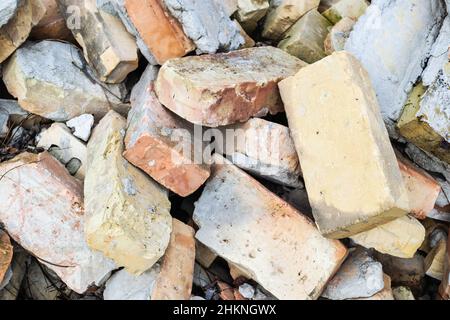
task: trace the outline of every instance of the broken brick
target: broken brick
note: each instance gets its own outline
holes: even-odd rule
[[[251,116],[263,116],[269,113],[274,114],[283,110],[277,84],[281,80],[294,74],[306,64],[300,60],[278,49],[271,47],[260,47],[240,50],[229,53],[172,59],[164,64],[159,73],[156,83],[156,94],[163,105],[183,118],[193,123],[213,127],[247,121]]]
[[[24,248],[32,253],[45,265],[51,269],[73,290],[79,293],[84,293],[91,284],[100,284],[104,277],[116,266],[101,254],[89,249],[84,237],[84,221],[83,192],[81,183],[70,175],[62,165],[48,153],[36,154],[24,153],[11,160],[0,165],[0,173],[2,177],[0,185],[0,219],[11,237]]]
[[[90,247],[101,252],[115,261],[119,266],[123,266],[132,274],[140,275],[153,266],[163,255],[169,243],[170,234],[172,230],[172,223],[170,213],[170,204],[167,191],[162,188],[138,169],[129,164],[122,156],[124,149],[123,139],[125,134],[126,120],[114,111],[110,111],[97,125],[88,144],[88,157],[84,187],[86,215],[86,225],[85,230],[87,241]]]
[[[264,288],[280,299],[317,299],[328,281],[338,269],[346,255],[346,249],[340,242],[323,238],[311,221],[285,202],[271,193],[255,180],[223,158],[216,154],[214,158],[216,162],[213,166],[213,173],[196,205],[193,219],[199,227],[196,238],[224,259],[240,267]]]
[[[183,197],[190,195],[198,189],[206,180],[209,176],[209,168],[207,164],[195,162],[194,152],[200,152],[202,156],[202,150],[195,150],[196,146],[193,140],[193,126],[162,106],[159,102],[153,89],[154,67],[149,66],[141,80],[134,88],[132,94],[132,109],[129,114],[127,134],[125,139],[126,149],[123,156],[133,164],[141,169],[167,188]],[[177,148],[181,144],[186,147]]]

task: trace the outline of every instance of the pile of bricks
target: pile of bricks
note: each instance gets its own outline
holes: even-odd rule
[[[379,300],[450,299],[450,0],[391,0],[1,0],[0,11],[0,299],[211,300],[260,300],[283,299]]]

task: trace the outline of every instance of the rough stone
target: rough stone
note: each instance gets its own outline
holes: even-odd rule
[[[128,112],[129,106],[125,104],[119,99],[123,96],[125,88],[121,85],[105,85],[98,81],[76,47],[70,44],[57,41],[43,41],[36,43],[30,43],[23,46],[10,58],[4,68],[3,79],[9,92],[18,99],[21,107],[30,112],[55,121],[66,121],[77,116],[88,113],[100,118],[107,113],[110,109],[114,109],[124,114]]]
[[[317,8],[321,0],[279,0],[277,1],[271,1],[271,7],[267,15],[262,33],[263,37],[276,41],[281,39],[283,34],[306,13],[309,11]]]
[[[2,283],[9,268],[13,257],[13,248],[10,241],[8,234],[1,230],[0,231],[0,283]]]
[[[90,114],[84,114],[82,115],[74,118],[66,122],[66,125],[73,130],[73,135],[77,137],[86,142],[88,141],[90,136],[92,127],[94,124],[94,117]]]
[[[425,240],[425,229],[421,223],[416,219],[410,216],[405,216],[372,229],[352,236],[351,239],[360,245],[369,248],[374,248],[379,252],[402,258],[412,258]]]
[[[67,166],[73,158],[80,160],[82,166],[73,174],[78,178],[83,180],[85,176],[85,166],[87,159],[87,148],[85,144],[73,136],[67,126],[61,123],[54,123],[51,127],[41,133],[36,147],[43,148],[48,151],[64,165]]]
[[[447,245],[447,250],[445,263],[444,274],[439,290],[440,296],[444,299],[450,300],[450,234],[449,237],[449,241]]]
[[[86,60],[93,69],[100,80],[107,83],[119,83],[123,82],[129,73],[135,70],[138,66],[137,46],[132,35],[128,33],[120,18],[103,10],[99,10],[96,5],[96,0],[61,0],[60,7],[66,19],[68,25],[78,43],[83,49],[84,55]],[[68,9],[74,6],[78,7],[77,15],[79,20],[77,24],[68,23],[73,19],[72,14]]]
[[[331,27],[331,23],[316,10],[311,10],[298,20],[285,34],[282,41],[278,45],[278,47],[292,55],[297,57],[308,63],[313,63],[325,57],[326,55],[324,48],[324,42],[328,33],[328,28]]]
[[[156,84],[156,92],[161,103],[175,113],[193,123],[213,127],[247,121],[251,116],[263,116],[270,112],[274,114],[283,110],[277,84],[281,80],[294,74],[306,64],[300,60],[278,49],[271,47],[260,47],[235,51],[230,53],[189,57],[169,60],[160,70]]]
[[[384,276],[381,263],[374,260],[368,253],[368,252],[359,248],[352,252],[334,277],[329,281],[325,290],[322,295],[322,297],[333,300],[340,300],[372,297],[374,295],[384,289]]]
[[[124,149],[123,139],[125,134],[126,120],[114,111],[110,111],[97,125],[88,144],[86,176],[84,187],[86,215],[86,223],[85,232],[87,241],[91,248],[98,250],[115,261],[120,266],[124,266],[132,274],[140,275],[153,266],[163,255],[169,243],[172,224],[170,213],[170,205],[167,192],[139,170],[128,163],[122,156]]]
[[[430,1],[414,0],[408,1],[386,0],[373,0],[363,16],[356,23],[344,48],[356,56],[360,61],[369,74],[380,104],[380,108],[384,118],[389,126],[397,120],[406,101],[408,93],[421,73],[430,52],[431,47],[438,34],[441,23],[445,14],[445,10],[441,1]]]
[[[173,218],[173,231],[169,246],[161,262],[156,263],[151,269],[139,276],[132,275],[125,270],[118,271],[107,283],[104,295],[105,300],[189,300],[192,288],[194,268],[195,250],[194,229]]]
[[[209,176],[209,165],[196,161],[195,153],[199,153],[202,157],[202,142],[195,143],[192,125],[165,108],[160,104],[154,92],[154,86],[153,82],[156,71],[153,66],[149,66],[138,84],[132,90],[132,108],[128,117],[127,134],[125,140],[126,150],[123,156],[133,164],[141,169],[167,188],[181,196],[185,197],[196,191],[206,180]]]
[[[143,2],[139,0],[123,0],[123,10],[124,10],[145,44],[155,58],[158,64],[162,64],[168,60],[174,58],[181,57],[194,50],[196,45],[186,36],[180,24],[170,13],[165,5],[163,0],[153,0]]]
[[[35,26],[44,15],[46,10],[40,0],[2,0],[0,4],[0,63],[4,62],[16,49],[26,41],[33,26]]]
[[[336,51],[340,51],[344,50],[345,44],[350,35],[350,33],[353,29],[353,27],[356,21],[350,18],[346,17],[342,19],[331,28],[330,31],[326,37],[324,43],[324,50],[327,55],[329,55]]]
[[[196,205],[193,218],[199,228],[196,238],[220,256],[243,270],[268,291],[280,299],[318,299],[329,278],[336,272],[346,255],[346,249],[340,242],[323,238],[310,220],[285,202],[271,193],[255,180],[223,158],[216,154],[212,175]]]
[[[206,246],[200,242],[196,240],[196,261],[201,265],[206,268],[209,268],[216,259],[218,255],[212,251]]]
[[[219,153],[225,154],[230,161],[240,168],[277,183],[296,188],[302,186],[300,179],[300,165],[293,141],[290,135],[289,128],[269,121],[257,118],[253,118],[245,123],[222,128],[221,133],[215,140],[215,150]]]
[[[90,250],[87,245],[83,234],[84,222],[83,193],[81,183],[70,175],[60,163],[45,152],[38,155],[27,153],[22,154],[0,166],[0,174],[3,178],[0,185],[0,219],[12,238],[24,248],[34,254],[41,262],[52,270],[73,290],[82,294],[92,284],[100,285],[103,279],[115,266],[113,262],[107,259],[101,254]]]
[[[380,113],[376,97],[367,74],[357,60],[347,52],[337,52],[316,63],[302,69],[294,76],[280,82],[279,87],[284,103],[291,132],[301,163],[303,175],[316,222],[323,235],[333,238],[345,238],[406,215],[409,209],[406,191],[396,158]]]
[[[169,11],[181,24],[185,33],[196,45],[198,53],[214,53],[218,51],[229,51],[239,49],[245,42],[237,27],[228,16],[223,6],[212,0],[163,0]]]
[[[59,9],[57,0],[40,0],[45,8],[45,13],[44,15],[37,25],[32,28],[30,35],[32,38],[37,40],[54,39],[69,41],[73,41],[73,37],[71,31],[66,27],[66,22]]]
[[[356,20],[363,15],[369,4],[366,0],[336,0],[332,1],[324,1],[327,2],[331,2],[328,9],[321,14],[334,24],[338,23],[342,19],[347,17]]]

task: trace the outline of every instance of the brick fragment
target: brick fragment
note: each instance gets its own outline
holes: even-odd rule
[[[51,269],[73,290],[79,293],[83,293],[93,284],[99,285],[106,275],[116,267],[112,261],[106,258],[101,254],[90,249],[85,240],[83,231],[85,222],[82,185],[77,179],[73,178],[59,162],[46,152],[37,155],[28,153],[24,153],[9,161],[1,164],[0,169],[1,182],[0,187],[0,219],[11,237],[23,247],[40,259],[42,263]]]
[[[227,261],[238,266],[268,291],[280,299],[318,299],[329,278],[336,272],[346,255],[346,249],[340,242],[322,237],[311,221],[285,202],[271,193],[252,178],[226,160],[216,154],[214,158],[216,162],[213,167],[213,173],[196,205],[193,219],[199,227],[196,238]]]
[[[132,97],[132,109],[129,114],[127,134],[125,139],[126,149],[123,156],[133,164],[141,169],[167,188],[181,196],[185,197],[196,191],[206,180],[209,176],[209,165],[201,162],[197,163],[194,155],[195,151],[202,156],[202,142],[194,143],[193,127],[190,123],[174,114],[160,104],[154,92],[154,67],[149,66],[142,77],[140,82],[133,88]]]
[[[270,112],[274,114],[283,110],[277,84],[281,80],[294,74],[306,64],[300,60],[278,49],[271,47],[260,47],[241,50],[223,54],[196,56],[169,60],[160,70],[156,84],[156,93],[162,104],[183,118],[193,123],[213,127],[247,121],[251,116],[263,116]]]
[[[170,204],[167,191],[162,188],[138,169],[129,164],[122,156],[124,149],[123,139],[125,134],[126,120],[115,112],[111,110],[97,125],[88,144],[88,157],[84,187],[86,214],[86,225],[85,232],[88,244],[94,249],[100,251],[115,261],[119,266],[123,266],[132,274],[140,275],[153,266],[163,255],[168,245],[172,226],[170,211]]]

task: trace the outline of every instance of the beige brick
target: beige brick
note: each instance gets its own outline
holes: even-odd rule
[[[65,125],[61,123],[54,123],[46,130],[41,133],[37,146],[46,150],[50,150],[55,146],[59,148],[52,154],[65,166],[69,164],[73,158],[80,160],[81,164],[75,175],[79,179],[83,180],[85,176],[85,166],[87,158],[87,148],[85,144],[74,136],[72,134],[69,128]]]
[[[158,182],[179,195],[185,197],[196,191],[206,180],[210,174],[208,164],[196,163],[194,153],[198,152],[202,157],[202,150],[196,150],[197,144],[201,147],[202,143],[194,144],[193,126],[185,120],[180,118],[162,106],[159,102],[154,91],[154,67],[149,66],[138,84],[133,88],[132,97],[132,108],[128,117],[128,127],[125,140],[126,150],[123,156],[133,164],[141,169]],[[179,148],[180,144],[184,147]]]
[[[101,81],[109,83],[119,83],[123,82],[129,73],[135,70],[138,66],[137,46],[132,35],[128,33],[120,18],[102,10],[98,10],[96,4],[96,0],[62,0],[60,3],[61,10],[65,15],[68,22],[73,20],[73,12],[67,9],[75,6],[79,8],[79,25],[72,25],[68,23],[75,38],[83,50],[85,58],[94,70]]]
[[[150,269],[141,275],[133,275],[124,270],[117,272],[108,280],[104,294],[104,300],[189,300],[191,294],[193,279],[195,251],[194,229],[173,218],[173,231],[171,235],[170,242],[163,258]]]
[[[45,13],[45,8],[39,0],[24,0],[20,1],[2,1],[0,4],[0,10],[1,14],[0,19],[0,63],[4,62],[16,49],[26,41],[33,26],[35,26],[44,15]]]
[[[283,110],[277,84],[281,80],[294,74],[306,64],[300,60],[287,54],[281,50],[271,47],[259,47],[235,51],[230,53],[196,56],[169,60],[161,69],[156,84],[156,92],[162,104],[180,116],[193,123],[213,127],[247,121],[251,116],[263,116],[270,112],[274,114]]]
[[[350,18],[346,17],[342,19],[331,28],[328,34],[325,39],[324,44],[324,50],[327,55],[329,55],[336,51],[340,51],[344,50],[346,40],[347,40],[356,22],[356,21]]]
[[[324,42],[328,33],[328,28],[331,27],[331,23],[315,10],[311,10],[296,22],[285,34],[282,41],[278,45],[278,47],[292,55],[297,57],[308,63],[313,63],[325,57],[326,55],[324,48]]]
[[[429,252],[425,259],[425,271],[428,276],[436,279],[442,281],[444,276],[445,268],[445,264],[447,249],[447,239],[443,239],[438,242],[436,246]]]
[[[237,19],[247,32],[251,32],[255,30],[259,21],[265,16],[268,11],[269,7],[269,0],[237,0],[237,8],[236,17]]]
[[[332,238],[344,238],[370,229],[405,215],[409,211],[406,191],[396,158],[380,113],[376,96],[372,88],[368,75],[357,60],[346,52],[338,52],[301,70],[294,76],[280,82],[279,87],[285,106],[291,132],[299,156],[309,198],[317,224],[322,234]]]
[[[364,232],[351,236],[351,239],[360,245],[369,248],[375,248],[377,251],[394,256],[404,258],[412,258],[423,243],[425,239],[425,229],[419,221],[413,217],[409,216],[402,217]]]
[[[95,129],[88,144],[88,157],[86,175],[84,187],[86,214],[86,226],[85,231],[88,244],[93,248],[100,251],[115,261],[120,266],[124,266],[130,273],[139,275],[153,266],[163,255],[168,245],[172,226],[168,196],[167,191],[163,189],[138,169],[129,164],[122,156],[124,148],[123,139],[125,134],[126,120],[112,110],[103,118]]]
[[[191,51],[195,49],[195,45],[185,34],[179,22],[170,14],[165,5],[163,0],[149,0],[145,1],[137,0],[124,0],[124,6],[128,16],[140,35],[143,41],[154,56],[160,65],[170,59],[184,56]]]
[[[283,34],[300,18],[309,11],[318,7],[320,0],[283,0],[277,1],[277,5],[272,5],[266,18],[262,34],[266,38],[277,41],[281,39]]]
[[[271,293],[280,299],[318,299],[327,281],[336,272],[346,255],[346,249],[339,241],[327,239],[321,236],[311,221],[285,202],[267,190],[262,185],[226,160],[216,154],[214,158],[216,162],[213,167],[213,173],[196,205],[193,218],[199,228],[196,238],[224,259],[237,266]]]
[[[40,40],[49,39],[56,39],[70,41],[74,41],[73,36],[70,30],[66,27],[66,22],[59,9],[57,0],[40,0],[45,8],[45,14],[39,22],[31,31],[30,36],[34,39]]]
[[[0,219],[11,237],[25,249],[39,258],[40,262],[51,269],[73,290],[79,293],[83,293],[93,284],[99,285],[107,274],[116,267],[112,261],[106,258],[102,254],[89,249],[85,239],[83,230],[85,222],[82,184],[76,179],[72,177],[60,163],[46,152],[38,154],[23,153],[12,160],[1,164],[0,169],[1,182],[0,187]]]
[[[300,187],[302,184],[299,179],[301,171],[299,161],[293,141],[290,135],[289,128],[269,121],[257,118],[253,118],[243,124],[238,124],[222,128],[220,137],[216,137],[215,142],[216,152],[225,154],[229,160],[242,169],[277,183],[292,187]]]
[[[334,24],[338,23],[341,19],[347,17],[356,20],[363,15],[369,4],[366,0],[336,0],[332,1],[328,1],[329,4],[327,9],[322,13],[326,18]]]
[[[7,233],[1,230],[0,231],[0,284],[2,283],[9,268],[12,261],[13,255],[13,247],[11,243],[10,239]]]

